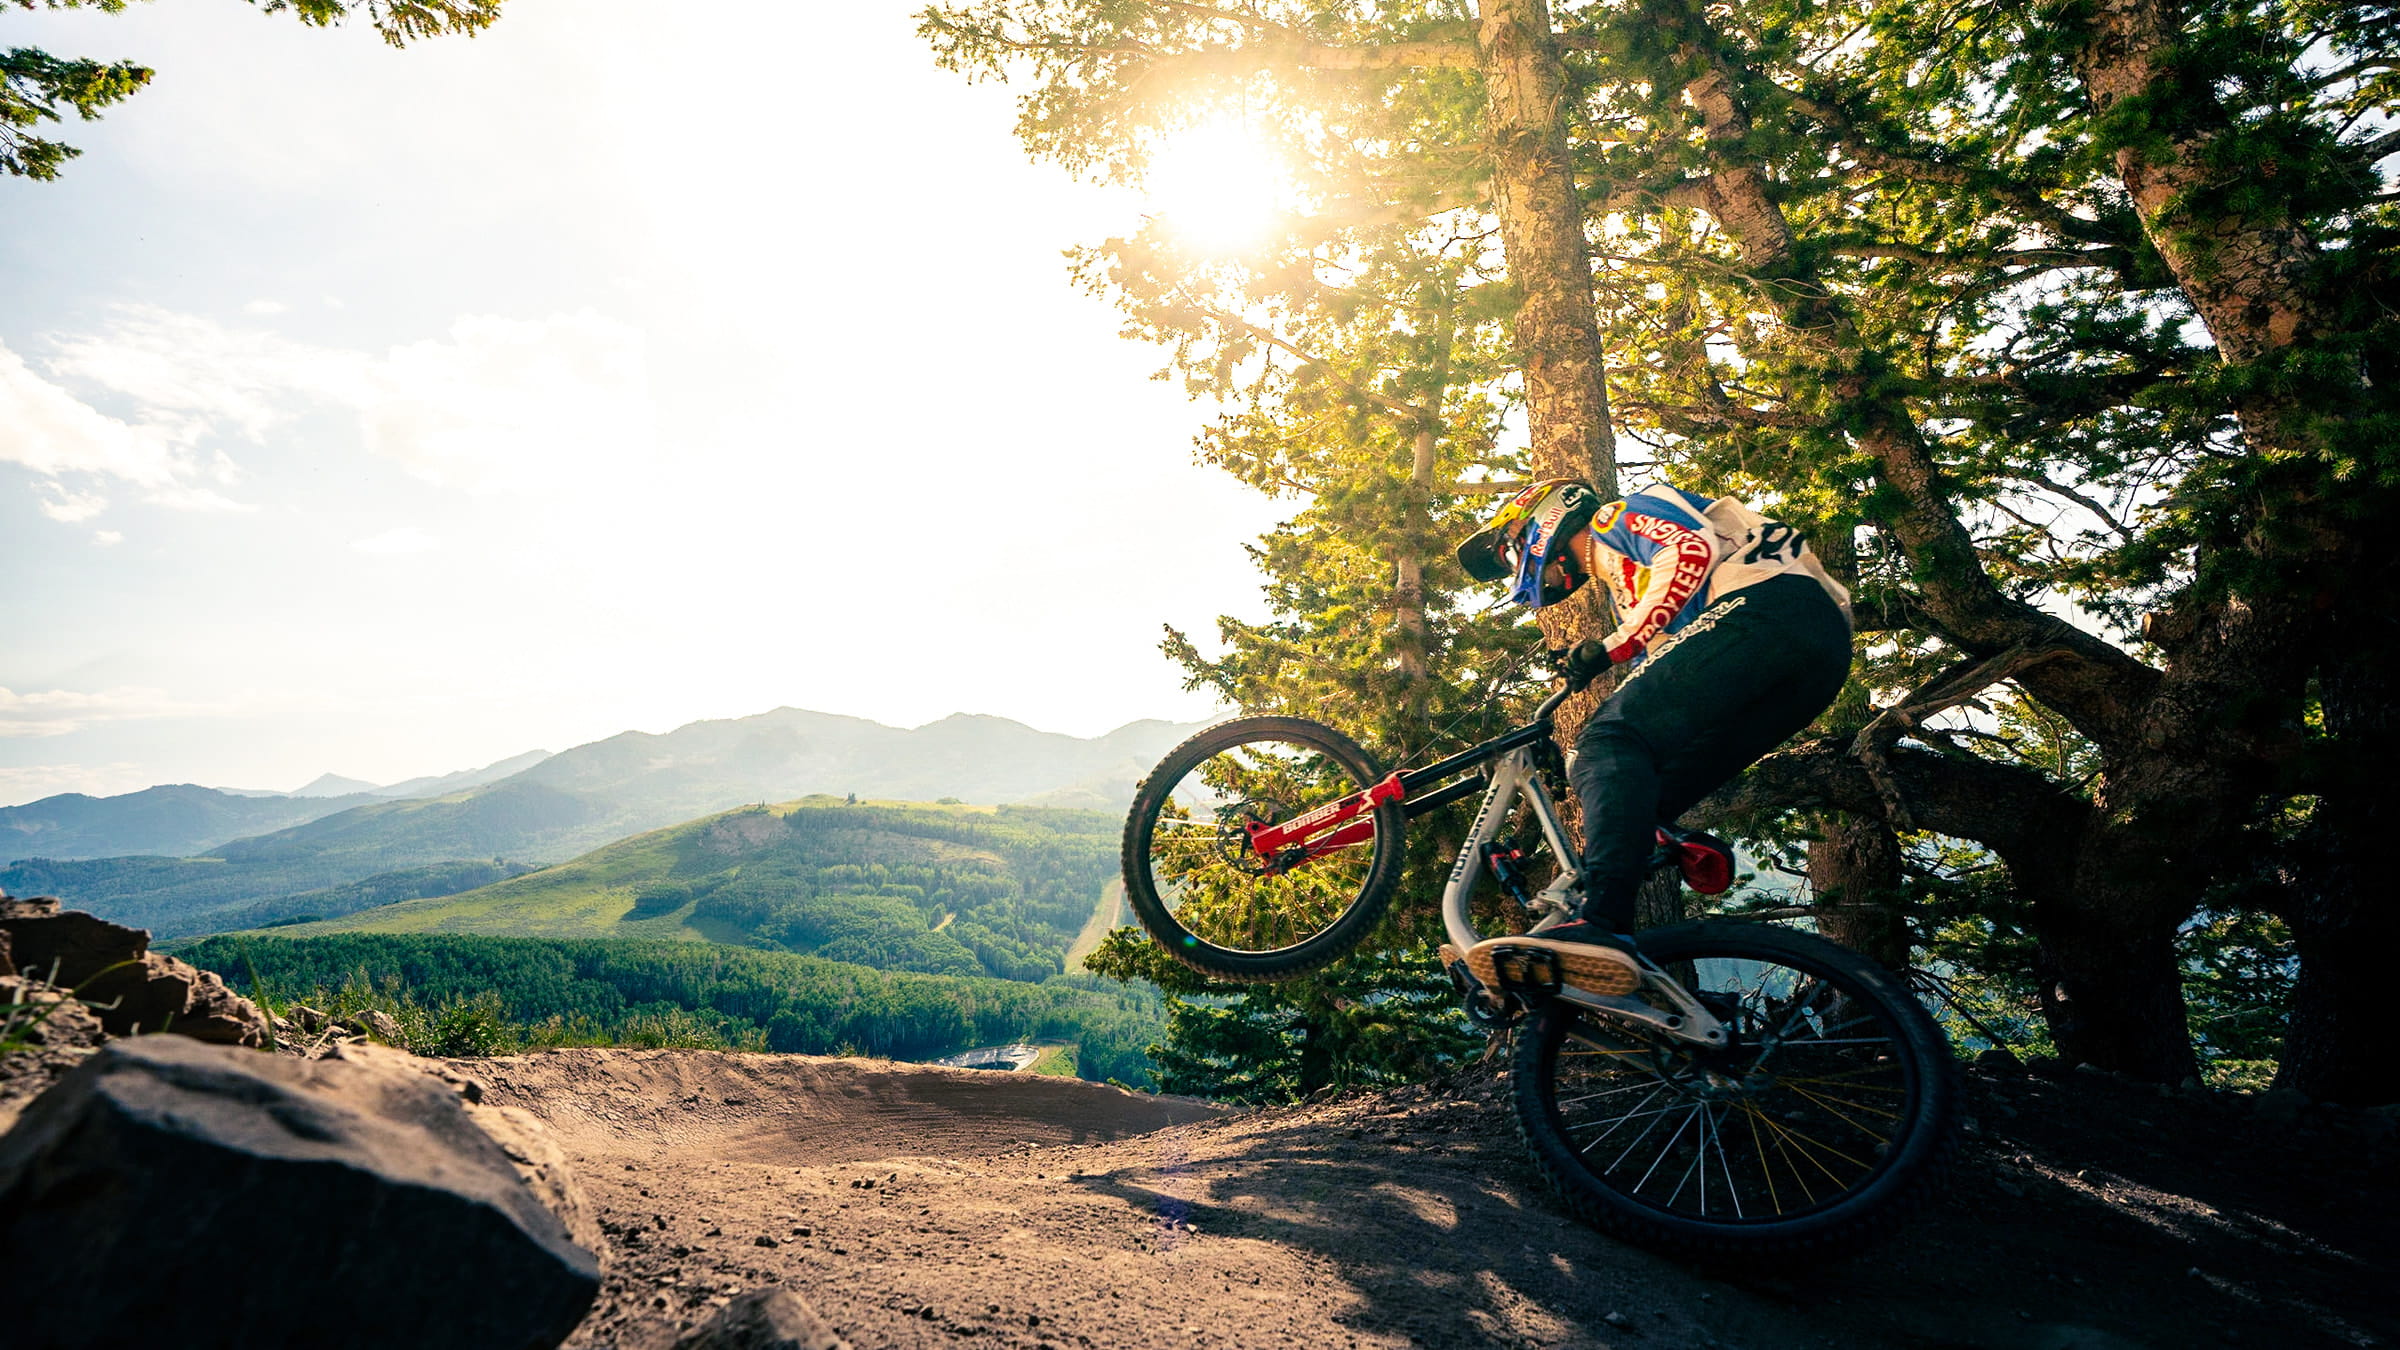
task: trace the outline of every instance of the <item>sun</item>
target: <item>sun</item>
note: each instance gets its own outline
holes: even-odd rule
[[[1184,245],[1207,254],[1241,253],[1264,243],[1287,207],[1288,171],[1282,157],[1253,130],[1232,119],[1212,119],[1172,132],[1157,145],[1144,176],[1143,189],[1151,209]]]

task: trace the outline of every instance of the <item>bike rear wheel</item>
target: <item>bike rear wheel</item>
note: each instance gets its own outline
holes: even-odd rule
[[[1179,962],[1207,974],[1249,982],[1293,977],[1347,955],[1379,919],[1399,879],[1404,814],[1397,802],[1384,802],[1314,836],[1314,847],[1288,849],[1280,859],[1264,858],[1253,848],[1253,830],[1286,825],[1368,789],[1380,779],[1371,758],[1349,738],[1321,724],[1292,717],[1252,717],[1212,726],[1173,749],[1139,787],[1123,836],[1122,859],[1128,899],[1146,930]]]
[[[1731,1040],[1722,1050],[1692,1046],[1632,1021],[1553,1000],[1519,1032],[1513,1086],[1520,1126],[1538,1167],[1580,1217],[1607,1231],[1653,1248],[1701,1257],[1824,1249],[1869,1234],[1920,1199],[1954,1147],[1955,1065],[1939,1029],[1896,978],[1865,958],[1814,935],[1752,923],[1715,919],[1644,932],[1641,949],[1726,1024]]]

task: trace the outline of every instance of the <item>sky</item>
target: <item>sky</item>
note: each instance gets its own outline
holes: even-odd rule
[[[1190,439],[1209,413],[1154,376],[1161,352],[1121,338],[1115,312],[1071,285],[1061,250],[1132,230],[1148,203],[1027,162],[1010,133],[1011,93],[936,69],[902,5],[512,0],[490,31],[389,49],[363,24],[321,31],[233,0],[159,0],[118,13],[5,11],[5,44],[154,66],[153,84],[97,121],[51,129],[86,152],[50,184],[0,178],[0,802],[175,782],[289,790],[327,771],[382,784],[637,730],[797,706],[912,726],[967,710],[1088,737],[1141,717],[1201,718],[1212,708],[1156,650],[1163,623],[1206,637],[1219,614],[1257,615],[1259,586],[1242,547],[1290,510],[1193,461]]]

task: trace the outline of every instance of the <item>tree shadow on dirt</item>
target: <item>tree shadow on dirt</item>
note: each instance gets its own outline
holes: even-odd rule
[[[2400,1235],[2388,1219],[2390,1159],[2244,1126],[2251,1118],[2114,1084],[1970,1083],[1967,1110],[1995,1128],[1970,1141],[1946,1191],[1882,1241],[1807,1264],[1787,1259],[1693,1266],[1620,1244],[1573,1220],[1524,1159],[1501,1102],[1440,1104],[1412,1112],[1367,1105],[1348,1117],[1318,1111],[1252,1126],[1235,1147],[1074,1181],[1157,1214],[1163,1246],[1184,1230],[1271,1242],[1320,1257],[1358,1300],[1345,1325],[1427,1346],[1684,1344],[1986,1346],[2001,1350],[2112,1350],[2191,1345],[2359,1346],[2400,1340],[2386,1272],[2400,1267]]]
[[[1706,1309],[1711,1298],[1692,1274],[1646,1252],[1616,1244],[1571,1219],[1551,1203],[1528,1165],[1446,1126],[1433,1143],[1416,1143],[1419,1130],[1379,1122],[1354,1140],[1313,1121],[1253,1131],[1238,1149],[1193,1164],[1165,1157],[1147,1167],[1076,1178],[1071,1183],[1146,1209],[1157,1216],[1162,1250],[1187,1233],[1267,1242],[1320,1257],[1357,1304],[1334,1319],[1364,1334],[1400,1337],[1423,1347],[1517,1345],[1615,1346],[1670,1337],[1706,1345],[1704,1328],[1742,1321],[1737,1308]]]

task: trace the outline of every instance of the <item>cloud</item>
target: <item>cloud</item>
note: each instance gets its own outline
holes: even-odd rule
[[[58,376],[96,386],[141,405],[148,420],[175,429],[190,442],[231,432],[253,440],[308,406],[301,394],[323,382],[352,383],[358,356],[294,342],[264,331],[231,329],[205,318],[147,306],[122,307],[105,332],[61,341],[47,367]]]
[[[144,766],[123,762],[94,765],[74,764],[0,766],[0,804],[21,804],[68,792],[80,792],[94,796],[106,796],[139,790],[152,782]]]
[[[21,694],[0,686],[0,739],[58,736],[76,732],[98,723],[186,715],[205,711],[202,707],[172,699],[158,689],[124,688],[93,692],[54,689]]]
[[[51,519],[63,523],[79,523],[100,514],[108,505],[107,499],[97,493],[70,491],[56,483],[42,485],[45,495],[41,503],[42,512]]]
[[[392,459],[428,481],[477,493],[551,491],[560,484],[625,470],[654,453],[657,431],[641,334],[628,325],[587,310],[533,321],[469,315],[454,322],[446,339],[399,346],[368,370],[368,386],[358,405],[367,450]]]
[[[270,299],[261,298],[249,301],[243,307],[244,312],[253,315],[270,316],[286,312],[289,307],[282,302]]]
[[[243,512],[256,510],[254,505],[233,500],[207,488],[184,486],[166,489],[148,494],[145,499],[151,503],[179,510],[205,512]]]
[[[400,526],[353,542],[352,549],[362,553],[381,555],[399,555],[421,553],[440,549],[442,540],[414,526]]]
[[[396,462],[417,478],[470,493],[548,495],[579,484],[616,482],[656,454],[657,424],[641,331],[591,310],[534,319],[463,315],[439,338],[400,344],[378,354],[313,345],[149,306],[122,308],[105,330],[56,342],[46,377],[0,346],[0,456],[44,474],[52,518],[79,522],[107,505],[94,483],[65,487],[67,476],[137,485],[153,504],[188,510],[250,509],[203,484],[230,484],[240,473],[220,447],[230,439],[261,441],[312,409],[346,412],[355,419],[361,450]],[[132,421],[104,414],[64,386],[92,387],[139,410]]]
[[[112,546],[122,543],[125,537],[121,532],[112,530],[97,530],[93,537],[93,542],[100,546]]]
[[[44,486],[55,495],[65,493],[55,481],[68,475],[90,475],[153,487],[166,487],[194,470],[194,458],[178,427],[151,422],[131,423],[103,414],[30,369],[21,357],[0,343],[0,461],[19,464],[53,481]]]

